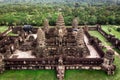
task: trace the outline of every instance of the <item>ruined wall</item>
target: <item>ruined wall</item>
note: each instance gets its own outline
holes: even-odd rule
[[[118,38],[114,38],[116,37],[110,34],[108,34],[104,31],[103,31],[101,27],[97,27],[97,29],[108,41],[112,43],[112,45],[119,49],[120,49],[120,40]]]
[[[104,53],[105,54],[101,48],[100,49],[99,42],[100,42],[97,38],[97,42],[96,39],[92,36],[86,31],[85,33],[86,35],[89,39],[90,43],[92,42],[93,47],[95,48],[101,58],[104,57]]]

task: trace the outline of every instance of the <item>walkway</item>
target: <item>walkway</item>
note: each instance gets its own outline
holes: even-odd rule
[[[95,49],[92,45],[90,45],[89,41],[86,35],[84,35],[84,39],[85,43],[87,46],[90,52],[90,56],[87,56],[87,58],[100,58],[100,57]]]
[[[31,51],[25,51],[25,52],[18,50],[16,50],[12,56],[9,57],[12,58],[35,58],[35,56],[33,56]]]

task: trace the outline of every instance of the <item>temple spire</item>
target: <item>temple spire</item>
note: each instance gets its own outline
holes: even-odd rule
[[[54,31],[55,35],[59,36],[58,37],[59,43],[60,46],[62,42],[63,41],[64,35],[68,34],[67,33],[66,27],[65,26],[64,19],[62,15],[63,14],[59,14],[56,24],[55,33]]]
[[[77,18],[74,18],[72,24],[73,29],[74,28],[78,28],[78,26],[79,22],[78,22]]]
[[[49,21],[46,19],[45,19],[43,24],[44,28],[44,30],[47,34],[49,31]]]
[[[77,33],[76,38],[78,46],[83,46],[84,44],[84,33],[82,28],[81,26]]]
[[[37,32],[37,42],[39,47],[44,47],[45,45],[45,33],[44,32],[40,27]]]
[[[64,18],[63,18],[62,14],[59,14],[56,24],[56,27],[59,29],[61,29],[65,28]]]
[[[37,32],[37,45],[35,50],[37,58],[38,57],[42,57],[47,55],[45,53],[44,55],[44,50],[46,46],[45,45],[45,40],[46,40],[44,31],[40,28],[39,28]]]

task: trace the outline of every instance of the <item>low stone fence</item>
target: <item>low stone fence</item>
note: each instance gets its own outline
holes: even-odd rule
[[[23,31],[23,27],[17,26],[13,28],[12,31],[13,33],[17,34],[19,32],[17,31],[22,32]],[[38,28],[32,28],[32,31],[34,34],[37,33]]]
[[[88,30],[93,31],[98,29],[95,27],[89,27]]]
[[[22,27],[17,27],[17,26],[13,28],[12,31],[14,34],[17,34],[19,30],[21,32],[23,30]]]
[[[104,53],[105,54],[100,46],[99,46],[101,42],[100,40],[92,36],[86,31],[85,32],[85,33],[88,38],[90,42],[94,47],[98,53],[101,58],[104,57]]]
[[[7,70],[12,69],[55,69],[59,64],[58,65],[58,60],[51,59],[53,60],[49,59],[45,59],[47,58],[42,59],[38,58],[34,59],[29,59],[31,58],[27,59],[4,59],[5,65],[5,69],[9,69]],[[91,66],[89,67],[95,66],[99,66],[100,67],[103,62],[103,59],[101,58],[96,58],[98,59],[94,58],[81,58],[77,59],[75,58],[73,59],[69,58],[65,58],[67,59],[63,59],[63,64],[66,68],[67,69],[71,69],[71,66],[79,67],[79,69],[83,69],[81,68],[85,66]]]
[[[12,44],[13,44],[15,40],[17,37],[18,36],[6,36],[5,38],[0,41],[0,53],[4,55],[4,56],[7,55],[5,56],[9,55],[6,53],[7,49],[8,51],[11,45]]]
[[[111,42],[113,46],[119,49],[120,49],[120,41],[117,37],[116,39],[115,36],[110,34],[108,34],[104,31],[103,31],[100,26],[97,30],[110,42]]]

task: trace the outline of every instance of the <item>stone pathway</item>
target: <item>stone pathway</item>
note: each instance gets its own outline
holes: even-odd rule
[[[87,46],[90,52],[90,56],[87,56],[87,58],[100,58],[100,57],[95,49],[92,45],[90,45],[89,41],[86,35],[84,35],[84,39],[85,43]]]
[[[33,56],[31,51],[27,51],[25,52],[18,50],[16,50],[12,56],[9,57],[12,58],[35,58],[35,56]]]

